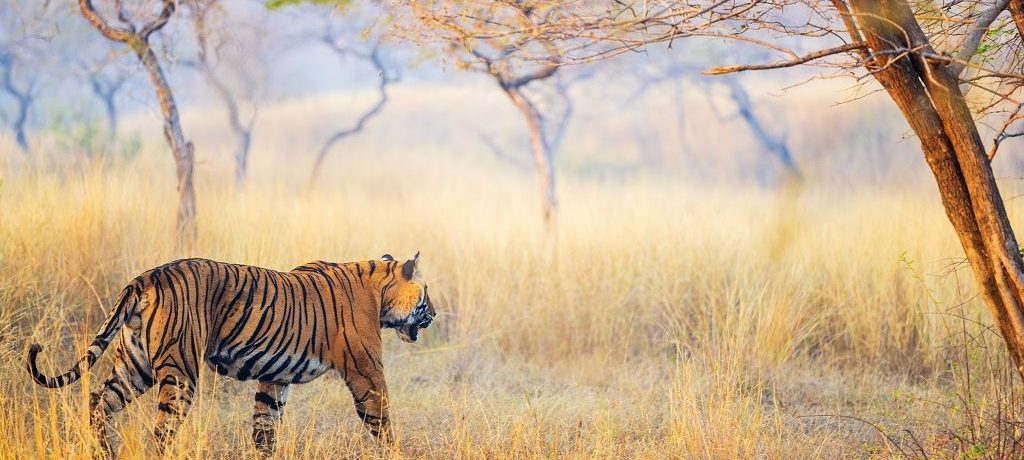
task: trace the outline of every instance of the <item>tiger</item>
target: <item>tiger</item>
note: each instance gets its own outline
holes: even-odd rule
[[[382,328],[393,328],[403,342],[417,342],[420,329],[428,328],[437,314],[419,270],[420,253],[401,263],[387,253],[378,260],[345,263],[309,262],[287,272],[197,258],[177,260],[141,273],[122,290],[84,355],[69,371],[51,378],[38,370],[37,359],[43,347],[35,342],[27,349],[27,368],[33,380],[45,388],[58,388],[78,381],[115,339],[119,341],[110,377],[89,397],[90,423],[103,452],[114,454],[108,426],[112,417],[154,385],[158,385],[158,411],[154,434],[161,454],[192,406],[202,362],[221,375],[244,381],[256,380],[252,440],[259,452],[270,453],[275,449],[277,430],[291,385],[309,382],[332,370],[340,374],[353,397],[356,413],[375,440],[384,446],[394,443],[382,358]]]

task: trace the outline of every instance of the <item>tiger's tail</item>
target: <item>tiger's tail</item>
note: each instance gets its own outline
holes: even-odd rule
[[[131,317],[139,313],[139,305],[142,298],[142,278],[137,278],[124,288],[93,341],[82,358],[71,369],[60,375],[53,377],[49,377],[39,371],[37,364],[37,356],[44,349],[39,343],[33,343],[27,350],[27,369],[34,381],[38,384],[47,388],[59,388],[78,381],[83,373],[89,369],[103,353],[113,339],[116,334]]]

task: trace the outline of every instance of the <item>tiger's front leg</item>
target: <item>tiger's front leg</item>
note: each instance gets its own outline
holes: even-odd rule
[[[257,449],[265,455],[271,454],[276,446],[276,431],[281,419],[289,388],[288,384],[281,384],[269,382],[258,382],[255,397],[252,438]]]
[[[378,369],[372,369],[367,375],[357,372],[349,371],[345,377],[349,388],[353,396],[356,412],[358,416],[372,435],[380,442],[386,444],[392,444],[394,441],[390,422],[388,406],[388,394],[383,372]]]

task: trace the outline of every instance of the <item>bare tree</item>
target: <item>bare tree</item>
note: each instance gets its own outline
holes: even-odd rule
[[[783,135],[772,133],[758,114],[746,86],[736,77],[709,79],[701,76],[702,66],[696,63],[687,61],[676,61],[664,66],[659,66],[655,69],[638,68],[637,72],[640,80],[638,90],[631,95],[630,99],[638,97],[657,84],[669,82],[675,85],[674,97],[682,98],[681,86],[682,82],[700,89],[709,95],[715,87],[721,86],[725,88],[736,109],[736,113],[749,130],[760,147],[776,161],[783,171],[782,183],[801,182],[803,175]],[[682,119],[686,110],[680,100],[677,105],[678,128],[683,130]],[[712,104],[711,96],[707,96]]]
[[[551,134],[546,134],[549,154],[553,158],[558,152],[563,142],[575,110],[575,106],[571,93],[572,87],[593,77],[595,73],[592,68],[580,68],[585,70],[571,73],[560,72],[549,78],[551,84],[547,85],[530,98],[538,107],[538,112],[544,115],[542,126]],[[529,163],[521,161],[507,152],[495,139],[491,134],[481,131],[478,135],[480,142],[500,160],[519,169],[530,169]]]
[[[800,169],[797,165],[785,140],[782,136],[772,134],[764,125],[761,118],[755,113],[753,104],[745,87],[737,78],[723,78],[731,99],[735,104],[739,115],[763,149],[777,160],[785,172],[785,181],[801,181],[803,177]]]
[[[110,78],[105,78],[98,72],[90,75],[90,86],[96,98],[100,100],[103,105],[108,127],[108,136],[110,140],[116,139],[118,132],[118,114],[116,102],[117,96],[128,79],[128,75],[116,75]]]
[[[495,2],[475,1],[451,3],[423,1],[393,1],[390,6],[417,18],[418,22],[406,24],[406,29],[398,33],[414,41],[439,43],[457,60],[460,67],[489,75],[524,118],[530,139],[530,148],[540,193],[542,218],[549,231],[554,229],[557,218],[558,202],[557,185],[553,151],[560,142],[572,110],[571,99],[567,97],[568,86],[554,84],[555,92],[562,103],[562,117],[548,107],[553,99],[540,97],[539,87],[558,73],[563,52],[556,41],[534,36],[529,32],[539,24],[547,23],[561,11],[557,2],[528,1],[520,2]]]
[[[177,4],[176,0],[162,0],[161,12],[155,17],[148,19],[138,26],[132,21],[120,0],[114,0],[115,15],[122,26],[114,27],[94,7],[91,0],[79,0],[79,8],[83,16],[103,35],[110,40],[122,43],[134,52],[147,72],[156,93],[164,119],[164,133],[175,160],[178,183],[177,188],[179,195],[177,217],[177,242],[180,249],[191,249],[194,245],[197,234],[195,193],[193,188],[194,148],[191,142],[187,141],[183,133],[177,108],[171,88],[166,78],[159,60],[150,43],[150,36],[164,27],[175,12]]]
[[[835,54],[854,53],[844,67],[863,67],[884,89],[901,111],[920,141],[922,150],[936,180],[945,209],[965,251],[983,298],[997,324],[1020,374],[1024,377],[1024,264],[987,155],[972,112],[960,88],[960,82],[998,94],[990,108],[1002,103],[1014,104],[1013,113],[1019,113],[1021,104],[1010,96],[1020,88],[1024,75],[971,63],[988,28],[1010,2],[1001,1],[986,8],[976,8],[964,22],[965,33],[958,37],[949,25],[929,27],[928,18],[918,19],[906,0],[853,1],[831,0],[832,13],[843,22],[849,42],[835,47],[793,57],[783,62],[758,65],[739,65],[714,69],[712,74],[798,65]],[[960,48],[956,53],[938,53],[932,42],[949,44],[962,38]],[[777,22],[774,27],[814,37],[810,29],[822,25],[813,22],[798,30]],[[808,2],[813,11],[824,11],[825,5]],[[960,80],[966,68],[972,68],[971,78]],[[1004,62],[1018,62],[1017,56],[1009,55]],[[764,23],[764,19],[749,17],[746,21]],[[776,8],[783,6],[767,1],[765,6]]]
[[[554,225],[558,206],[555,170],[553,155],[552,139],[545,127],[545,117],[537,102],[524,91],[525,87],[531,83],[549,78],[557,71],[558,67],[554,65],[548,65],[516,75],[506,70],[508,68],[503,61],[508,58],[507,54],[501,53],[493,58],[476,49],[470,49],[472,53],[477,56],[484,65],[485,71],[493,77],[497,84],[523,116],[529,133],[531,149],[535,171],[539,182],[542,201],[542,214],[545,224],[550,227]]]
[[[35,100],[35,88],[38,80],[32,77],[23,85],[18,85],[15,81],[14,73],[15,59],[14,54],[0,54],[0,90],[15,101],[15,112],[9,123],[15,134],[16,142],[23,154],[29,155],[30,149],[26,133],[26,126],[28,121],[29,111]]]
[[[98,62],[90,63],[80,59],[75,59],[88,81],[90,88],[95,98],[102,104],[108,128],[108,139],[112,141],[117,139],[119,119],[116,99],[125,86],[130,77],[130,71],[119,63],[121,56],[118,52],[112,50]]]
[[[567,65],[590,62],[641,49],[649,43],[650,33],[673,38],[692,35],[706,35],[730,21],[730,17],[707,16],[714,6],[695,6],[688,2],[672,2],[667,12],[644,9],[647,2],[624,2],[617,0],[574,2],[551,0],[494,1],[476,0],[449,2],[438,0],[383,0],[384,6],[402,20],[394,22],[399,36],[417,43],[435,43],[455,58],[458,66],[491,75],[523,116],[531,136],[531,149],[542,199],[542,214],[549,230],[553,228],[557,206],[556,180],[551,145],[550,117],[529,91],[554,75]],[[674,23],[667,26],[661,25],[670,20]]]
[[[542,213],[545,224],[551,227],[555,222],[558,205],[555,170],[553,159],[552,141],[545,127],[545,118],[537,103],[524,92],[524,88],[530,83],[551,77],[559,68],[555,65],[549,65],[518,75],[512,75],[502,69],[506,68],[499,61],[507,58],[507,54],[492,58],[475,49],[471,51],[485,64],[486,71],[496,80],[498,85],[524,117],[530,136],[530,142],[534,165],[540,186],[542,199]]]
[[[234,161],[236,186],[242,186],[248,173],[248,163],[253,127],[257,111],[253,98],[249,98],[253,107],[249,116],[243,120],[239,97],[218,73],[217,68],[220,63],[219,54],[226,41],[224,31],[226,27],[217,27],[215,32],[210,26],[211,16],[215,14],[223,14],[220,0],[192,0],[191,5],[193,10],[192,21],[197,47],[197,56],[194,62],[186,62],[196,68],[210,87],[214,90],[227,111],[229,125],[236,138],[236,145],[233,157]]]
[[[9,125],[14,134],[17,145],[26,157],[30,154],[30,145],[27,132],[31,114],[36,99],[38,87],[46,71],[45,60],[46,50],[58,27],[52,22],[52,12],[54,5],[49,1],[23,1],[11,0],[0,5],[0,96],[0,100],[9,99],[14,103],[9,113],[0,113],[0,117]]]
[[[361,132],[373,118],[379,115],[389,100],[388,87],[399,79],[397,73],[389,70],[385,64],[383,59],[380,39],[375,39],[365,49],[345,43],[340,33],[328,24],[319,38],[321,42],[334,52],[340,59],[353,58],[363,61],[371,65],[377,76],[377,98],[373,105],[362,112],[353,125],[334,132],[325,142],[316,155],[307,183],[308,187],[312,187],[316,182],[326,156],[337,143],[346,138]]]

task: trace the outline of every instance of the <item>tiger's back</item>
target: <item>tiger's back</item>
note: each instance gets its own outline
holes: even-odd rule
[[[287,273],[258,267],[223,263],[200,259],[186,259],[161,266],[144,275],[147,292],[151,297],[152,312],[142,312],[155,317],[153,330],[142,331],[148,338],[162,334],[161,326],[196,332],[195,343],[204,345],[200,352],[205,362],[221,374],[241,380],[257,380],[284,383],[305,383],[334,368],[337,344],[330,339],[343,333],[343,342],[374,350],[380,349],[379,320],[368,307],[374,300],[370,291],[363,289],[377,271],[379,263],[375,261],[342,265],[325,262],[314,262],[302,265]],[[177,293],[181,278],[191,278],[197,292]],[[347,355],[356,355],[347,349]]]

